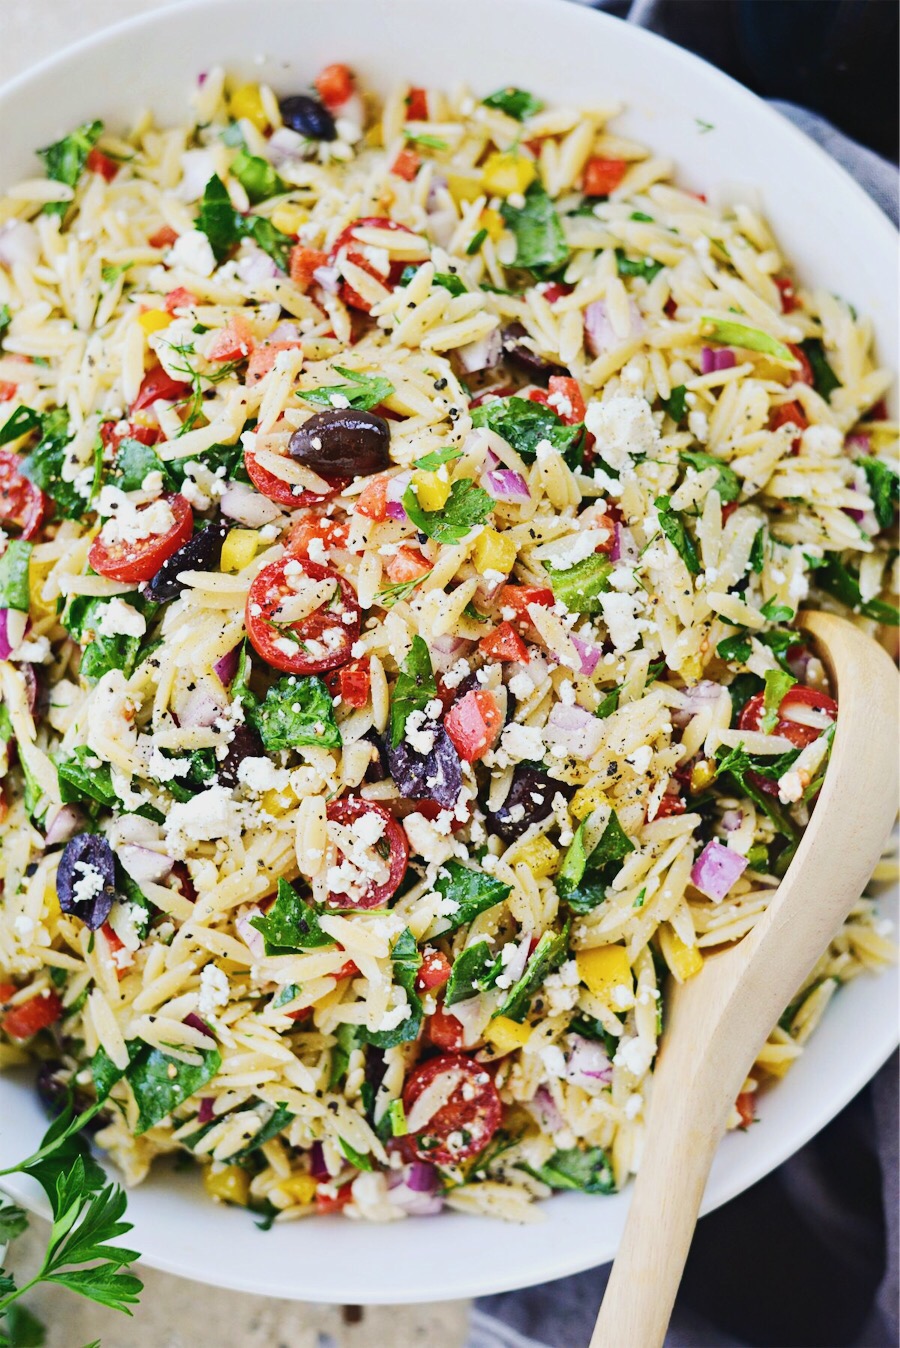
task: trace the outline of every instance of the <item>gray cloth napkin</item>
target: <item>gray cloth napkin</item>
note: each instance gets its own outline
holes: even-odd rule
[[[896,1053],[864,1091],[825,1130],[771,1175],[699,1223],[665,1344],[669,1348],[896,1348],[900,1340],[898,1325],[898,1057]],[[586,1348],[610,1270],[608,1266],[530,1289],[479,1299],[473,1311],[467,1348]],[[898,218],[898,175],[895,167],[848,137],[823,118],[791,103],[773,101],[772,105],[844,166],[896,225]],[[627,19],[651,28],[660,0],[633,0]]]

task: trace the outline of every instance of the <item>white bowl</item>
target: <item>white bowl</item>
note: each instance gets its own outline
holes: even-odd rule
[[[858,186],[808,139],[736,83],[683,50],[618,21],[557,0],[245,0],[218,0],[159,10],[88,40],[18,78],[0,96],[4,177],[9,181],[35,173],[34,151],[90,117],[123,127],[143,105],[172,122],[184,120],[187,95],[199,72],[218,63],[285,93],[303,90],[323,65],[340,59],[358,71],[364,84],[383,91],[398,79],[433,87],[464,81],[482,96],[511,81],[562,104],[621,101],[629,106],[617,127],[675,160],[682,183],[709,194],[725,184],[752,184],[790,262],[804,281],[822,283],[851,300],[875,325],[882,360],[897,368],[895,233]],[[161,1173],[129,1196],[134,1243],[148,1264],[198,1281],[280,1297],[339,1303],[400,1303],[472,1296],[535,1284],[603,1263],[615,1254],[629,1198],[561,1195],[541,1206],[542,1221],[513,1227],[453,1213],[377,1226],[330,1218],[278,1226],[261,1235],[245,1212],[209,1204],[193,1175]],[[861,979],[841,991],[796,1067],[762,1102],[760,1125],[726,1138],[713,1168],[704,1206],[707,1212],[760,1179],[820,1130],[871,1077],[896,1045],[897,974]],[[46,1124],[32,1093],[22,1081],[0,1076],[0,1169],[29,1153]],[[16,1179],[7,1185],[18,1198],[40,1209],[33,1190]]]

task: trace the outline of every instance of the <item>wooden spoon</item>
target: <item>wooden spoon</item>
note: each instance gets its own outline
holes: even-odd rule
[[[850,622],[825,612],[802,613],[800,623],[814,638],[841,705],[830,762],[813,815],[792,862],[764,916],[740,942],[708,958],[698,976],[668,991],[666,1027],[654,1076],[643,1155],[622,1240],[591,1341],[591,1348],[658,1348],[664,1340],[712,1161],[732,1106],[762,1044],[830,942],[870,878],[896,815],[898,786],[897,671],[885,651]]]

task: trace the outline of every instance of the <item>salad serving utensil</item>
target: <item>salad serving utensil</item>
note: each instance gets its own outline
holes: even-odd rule
[[[830,761],[812,817],[782,882],[764,915],[741,941],[708,957],[696,977],[668,990],[666,1027],[655,1071],[641,1163],[624,1232],[589,1348],[658,1348],[663,1342],[689,1249],[710,1167],[734,1102],[761,1046],[849,913],[872,874],[896,814],[898,786],[898,675],[888,653],[849,621],[829,613],[812,611],[800,614],[799,623],[814,640],[840,705]]]

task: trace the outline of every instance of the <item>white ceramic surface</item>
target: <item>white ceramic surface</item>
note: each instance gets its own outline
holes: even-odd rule
[[[365,84],[383,90],[396,80],[439,86],[464,81],[481,95],[512,81],[557,102],[621,101],[629,106],[616,127],[675,159],[682,183],[709,194],[729,183],[751,184],[802,281],[821,283],[849,298],[875,325],[882,360],[897,368],[897,240],[888,222],[858,187],[811,142],[745,90],[695,57],[637,28],[554,0],[217,0],[157,11],[89,40],[21,76],[0,94],[3,181],[35,173],[34,150],[87,118],[102,117],[112,126],[125,126],[139,107],[152,105],[162,119],[183,120],[187,92],[199,73],[217,62],[286,93],[306,88],[321,65],[339,59],[356,68]],[[332,1218],[285,1225],[261,1235],[245,1213],[206,1202],[195,1176],[161,1172],[129,1197],[134,1242],[147,1264],[208,1283],[275,1296],[322,1302],[395,1303],[469,1296],[534,1284],[602,1263],[614,1255],[629,1199],[562,1195],[542,1206],[543,1220],[515,1228],[452,1213],[377,1227]],[[703,1209],[708,1212],[761,1178],[815,1134],[871,1077],[897,1042],[898,975],[893,970],[882,977],[860,979],[839,994],[796,1068],[762,1102],[760,1124],[725,1140],[713,1170]],[[0,1169],[29,1152],[44,1127],[41,1111],[24,1081],[0,1076]],[[6,1187],[40,1210],[33,1191],[16,1179]],[[896,916],[896,895],[885,909]]]

